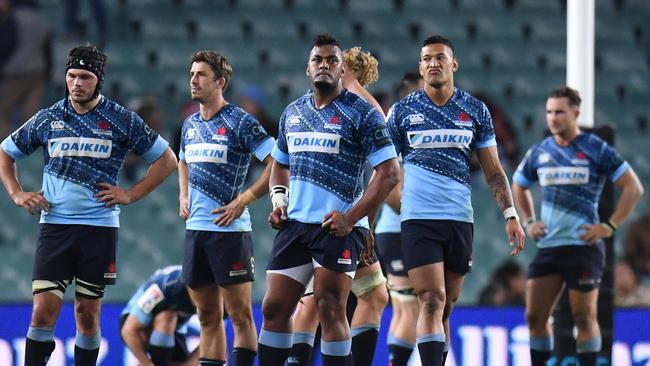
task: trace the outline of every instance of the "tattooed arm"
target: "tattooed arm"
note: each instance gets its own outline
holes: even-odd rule
[[[500,163],[496,146],[492,146],[485,148],[477,149],[476,152],[490,190],[497,204],[502,212],[509,208],[514,207],[512,195],[508,181],[504,171]],[[518,220],[511,219],[506,221],[506,231],[510,245],[516,242],[516,247],[512,250],[511,255],[516,255],[523,249],[525,235]]]

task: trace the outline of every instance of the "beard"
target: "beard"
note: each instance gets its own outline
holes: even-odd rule
[[[332,90],[336,88],[336,83],[334,83],[330,81],[319,80],[313,82],[314,87],[320,91],[321,92],[325,93]]]

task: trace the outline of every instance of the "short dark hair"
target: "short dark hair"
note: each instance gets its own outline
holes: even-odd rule
[[[548,97],[551,98],[567,98],[570,106],[576,107],[580,107],[581,103],[581,98],[578,91],[568,86],[563,86],[552,90]]]
[[[336,38],[333,35],[329,34],[318,34],[313,40],[313,47],[319,47],[327,45],[332,45],[341,48],[340,44]]]
[[[450,48],[452,52],[453,55],[454,51],[454,48],[450,40],[440,35],[431,35],[424,39],[422,43],[422,47],[424,47],[431,44],[443,44]]]
[[[215,75],[215,80],[216,80],[222,77],[226,80],[223,88],[224,92],[229,84],[230,79],[232,75],[232,67],[226,58],[218,53],[214,51],[210,50],[203,50],[194,53],[191,58],[191,63],[200,62],[204,62],[210,65],[211,68]]]

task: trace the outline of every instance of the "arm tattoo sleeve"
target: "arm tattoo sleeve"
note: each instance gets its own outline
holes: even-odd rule
[[[513,207],[513,201],[507,177],[501,172],[496,172],[487,177],[487,183],[494,198],[497,204],[502,211],[509,207]]]

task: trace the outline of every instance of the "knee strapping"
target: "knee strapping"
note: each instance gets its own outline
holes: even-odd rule
[[[60,298],[63,299],[65,292],[70,281],[64,280],[56,280],[52,281],[48,280],[32,280],[32,289],[33,295],[40,293],[50,292]]]
[[[96,285],[79,279],[77,278],[75,281],[76,285],[75,292],[76,296],[91,299],[98,299],[103,298],[104,294],[104,290],[105,286]]]
[[[372,290],[377,287],[386,284],[386,279],[380,271],[376,271],[362,277],[354,279],[351,290],[357,297],[364,295]]]
[[[417,301],[417,295],[413,287],[409,285],[401,285],[403,286],[391,285],[389,283],[389,290],[391,297],[401,302],[408,302]]]

